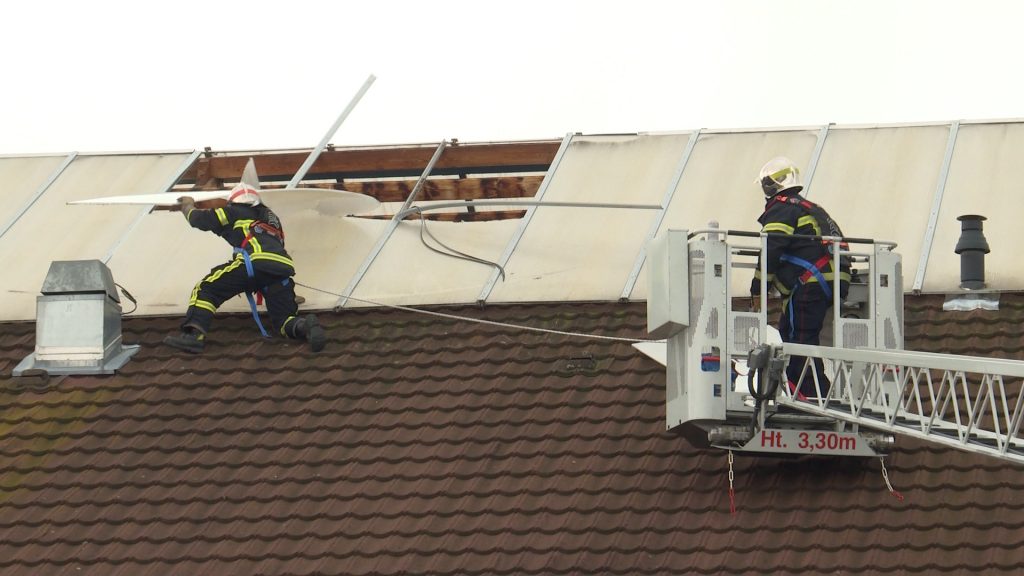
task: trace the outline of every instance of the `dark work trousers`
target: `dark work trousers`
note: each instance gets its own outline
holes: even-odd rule
[[[820,333],[825,319],[832,305],[832,299],[826,296],[818,282],[812,282],[797,287],[784,304],[779,323],[779,331],[783,341],[801,344],[820,345]],[[809,397],[818,397],[819,393],[815,386],[813,375],[808,372],[801,382],[800,377],[807,359],[801,356],[791,356],[786,372],[789,381],[798,385],[801,393]],[[830,382],[825,374],[822,359],[814,358],[814,370],[817,375],[821,396],[825,396],[830,388]]]
[[[249,277],[244,261],[239,258],[213,268],[194,288],[182,327],[196,327],[204,333],[208,332],[216,309],[228,299],[244,292],[261,291],[275,332],[291,338],[300,338],[295,333],[294,327],[298,306],[295,300],[294,283],[289,276],[270,273],[261,269],[257,263],[253,263],[253,277]]]

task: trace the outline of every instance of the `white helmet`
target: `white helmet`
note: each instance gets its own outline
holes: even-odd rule
[[[232,188],[231,192],[228,198],[228,203],[236,203],[254,206],[261,204],[261,200],[258,191],[252,186],[246,183],[242,182]]]
[[[769,161],[760,169],[759,182],[766,198],[771,198],[781,192],[796,188],[795,193],[803,189],[799,170],[795,164],[787,158],[779,156]]]

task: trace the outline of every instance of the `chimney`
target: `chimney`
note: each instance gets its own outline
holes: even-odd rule
[[[12,373],[17,376],[28,370],[42,370],[49,374],[111,374],[126,363],[139,349],[138,345],[122,346],[120,302],[110,270],[100,260],[52,261],[37,301],[36,336],[35,352],[21,361]]]
[[[984,276],[984,255],[991,251],[982,231],[985,216],[975,215],[962,215],[957,218],[961,223],[962,229],[960,238],[955,248],[955,252],[961,256],[961,279],[960,288],[967,290],[977,290],[985,287]]]

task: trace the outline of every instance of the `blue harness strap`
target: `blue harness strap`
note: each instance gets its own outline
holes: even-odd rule
[[[246,292],[246,296],[250,304],[252,314],[259,330],[261,334],[264,338],[269,338],[269,334],[268,334],[263,326],[259,316],[257,307],[256,302],[254,296],[252,292]]]
[[[261,334],[265,338],[269,338],[269,335],[262,324],[259,315],[254,293],[250,291],[246,291],[246,296],[249,302],[252,314],[256,324]],[[235,248],[234,251],[242,256],[248,276],[254,279],[254,269],[249,255],[247,251],[241,248]]]
[[[269,335],[262,324],[253,291],[246,291],[246,296],[249,302],[253,317],[258,328],[261,334],[264,338],[269,338]],[[235,252],[241,254],[246,268],[247,273],[250,278],[254,278],[254,269],[248,252],[241,248],[234,248]],[[286,279],[282,281],[282,285],[286,286],[291,279]]]
[[[783,254],[780,258],[782,261],[798,265],[808,271],[816,278],[827,298],[832,298],[832,293],[831,288],[821,272],[816,266],[805,260],[798,257],[787,254]],[[795,291],[797,287],[792,288]]]
[[[780,258],[782,261],[798,265],[806,270],[814,276],[817,280],[827,298],[832,299],[832,292],[831,288],[821,272],[815,265],[801,258],[787,254],[783,254]],[[802,284],[799,281],[793,288],[789,296],[787,304],[789,318],[790,332],[790,339],[795,333],[795,323],[793,301],[797,291]]]
[[[800,285],[798,284],[791,292],[786,302],[787,313],[789,321],[789,337],[791,341],[794,338],[795,332],[795,321],[793,300]]]

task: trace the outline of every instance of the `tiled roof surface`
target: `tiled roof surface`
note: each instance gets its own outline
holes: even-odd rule
[[[124,339],[143,348],[117,375],[12,379],[10,370],[34,348],[34,324],[0,324],[0,574],[41,574],[604,574],[875,574],[1020,574],[1024,569],[1023,467],[902,438],[886,462],[890,480],[906,499],[900,502],[887,491],[877,459],[799,460],[737,456],[735,463],[736,515],[729,514],[727,454],[694,448],[664,427],[664,368],[623,342],[589,339],[453,320],[388,309],[362,309],[320,314],[330,334],[327,350],[316,356],[294,342],[260,340],[249,317],[219,318],[205,353],[197,358],[159,345],[178,322],[169,318],[126,318]],[[1023,358],[1024,296],[1004,294],[1000,311],[941,312],[941,296],[907,297],[907,348]],[[645,304],[588,303],[446,308],[445,313],[565,331],[645,338]]]

